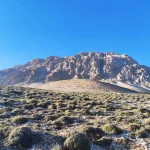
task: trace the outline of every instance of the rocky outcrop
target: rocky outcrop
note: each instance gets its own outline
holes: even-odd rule
[[[45,59],[36,59],[31,61],[26,64],[18,66],[16,66],[13,68],[8,69],[0,71],[0,84],[3,85],[12,85],[20,83],[42,83],[52,81],[54,81],[72,79],[84,79],[103,80],[109,82],[115,82],[119,81],[132,84],[136,84],[142,86],[150,87],[150,68],[145,66],[139,65],[137,61],[134,60],[134,59],[127,55],[120,55],[116,53],[110,53],[112,52],[107,53],[91,52],[87,53],[81,53],[74,56],[67,57],[63,58],[52,56],[49,57]]]

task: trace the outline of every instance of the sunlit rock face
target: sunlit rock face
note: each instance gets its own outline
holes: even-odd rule
[[[54,56],[51,56],[45,59],[36,59],[31,61],[26,64],[7,69],[0,71],[0,84],[3,85],[12,85],[20,83],[41,83],[53,81],[72,79],[83,79],[102,80],[110,82],[115,82],[119,81],[132,84],[136,84],[142,86],[150,87],[150,68],[145,66],[139,65],[134,59],[129,56],[124,54],[120,55],[116,53],[111,53],[113,52],[105,53],[93,52],[85,53],[83,52],[73,56],[62,58]]]

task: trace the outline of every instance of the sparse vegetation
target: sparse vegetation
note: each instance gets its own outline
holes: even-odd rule
[[[106,133],[113,134],[121,134],[122,132],[122,130],[115,125],[111,124],[105,124],[102,128]]]
[[[103,137],[105,134],[103,130],[99,128],[96,128],[88,126],[82,126],[84,127],[80,127],[78,130],[78,132],[84,133],[85,134],[90,138],[92,139],[90,140],[97,140]]]
[[[64,150],[90,150],[90,141],[86,135],[82,133],[75,133],[73,134],[69,137],[68,137],[64,143]]]
[[[142,137],[148,145],[150,142],[150,116],[149,118],[150,95],[142,94],[130,94],[108,93],[63,93],[18,87],[1,87],[0,92],[1,97],[0,102],[0,146],[2,150],[5,150],[14,147],[18,150],[20,148],[26,149],[26,147],[32,147],[36,142],[36,148],[44,150],[52,149],[53,150],[73,150],[79,147],[88,150],[92,146],[96,145],[105,149],[112,147],[113,144],[126,147],[128,149],[142,149],[139,142]],[[83,143],[86,143],[86,147]],[[134,139],[130,140],[127,139]]]
[[[40,139],[41,138],[36,135],[35,134],[29,127],[16,127],[18,128],[14,128],[11,132],[8,139],[10,145],[15,146],[21,147],[24,148],[28,148],[32,146],[34,144],[38,142],[39,142]]]

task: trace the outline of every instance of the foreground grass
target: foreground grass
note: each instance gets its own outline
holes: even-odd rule
[[[148,144],[150,140],[149,136],[150,130],[150,95],[138,94],[128,94],[106,93],[61,93],[49,91],[25,88],[17,87],[0,87],[0,148],[3,150],[10,148],[13,150],[26,149],[34,148],[44,150],[73,150],[96,149],[100,148],[107,149],[115,149],[115,147],[121,147],[123,149],[134,149],[145,150],[144,146],[137,140],[143,139]]]

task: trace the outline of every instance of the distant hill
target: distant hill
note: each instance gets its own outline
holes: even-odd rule
[[[109,52],[107,53],[91,52],[88,53],[81,53],[73,56],[62,58],[54,56],[51,56],[45,59],[35,59],[23,65],[18,66],[0,71],[0,85],[10,85],[21,84],[41,83],[45,83],[53,81],[65,80],[74,79],[90,79],[98,81],[100,80],[109,83],[118,85],[118,82],[135,85],[145,88],[150,88],[150,67],[143,66],[138,64],[134,59],[127,55],[118,55],[120,54]]]
[[[114,85],[112,85],[108,83],[101,82],[85,79],[77,79],[73,80],[66,80],[54,81],[42,84],[40,84],[34,83],[29,85],[27,84],[22,86],[27,87],[28,87],[40,89],[50,90],[64,92],[109,92],[126,93],[136,93],[137,91],[130,89],[124,88],[126,87],[121,87]],[[140,92],[139,90],[138,92]]]

